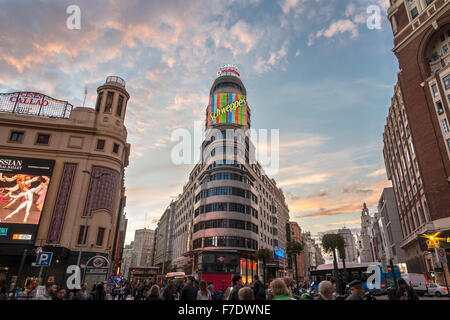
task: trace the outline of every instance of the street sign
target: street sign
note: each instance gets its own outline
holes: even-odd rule
[[[447,254],[445,249],[443,248],[435,248],[436,260],[436,262],[446,264],[447,262]]]
[[[45,252],[41,251],[38,255],[35,264],[35,266],[40,267],[48,267],[50,266],[53,254],[53,252]]]

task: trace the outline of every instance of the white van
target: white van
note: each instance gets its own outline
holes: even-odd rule
[[[409,273],[407,274],[402,274],[402,277],[407,283],[410,286],[415,290],[418,295],[422,295],[426,293],[428,289],[427,286],[427,281],[424,275],[423,274],[413,273]]]

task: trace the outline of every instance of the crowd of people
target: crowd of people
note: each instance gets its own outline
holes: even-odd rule
[[[374,300],[370,293],[365,292],[361,281],[355,280],[349,283],[347,292],[343,295],[338,293],[336,289],[336,283],[331,281],[321,281],[317,292],[294,287],[291,277],[278,278],[269,281],[267,286],[256,275],[252,284],[243,285],[242,276],[236,275],[232,279],[232,285],[226,289],[216,290],[211,281],[197,280],[191,276],[187,277],[186,281],[175,281],[171,279],[164,281],[147,280],[135,283],[124,280],[107,287],[101,282],[94,284],[89,291],[87,283],[83,283],[79,290],[67,290],[54,284],[48,284],[42,294],[36,294],[36,288],[30,291],[19,288],[13,292],[8,293],[5,286],[0,287],[0,300],[13,299],[56,300],[179,300],[277,300]],[[401,278],[397,280],[397,288],[391,288],[388,292],[389,300],[419,300],[418,296],[412,287],[408,286],[405,280]]]

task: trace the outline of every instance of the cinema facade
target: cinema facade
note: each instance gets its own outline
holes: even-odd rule
[[[123,211],[125,205],[124,186],[124,169],[128,164],[130,146],[127,142],[127,132],[124,122],[129,95],[125,88],[125,82],[117,77],[108,77],[105,83],[97,89],[97,99],[95,108],[83,107],[73,107],[70,103],[52,98],[41,93],[31,92],[0,93],[0,284],[23,286],[29,286],[41,275],[41,284],[54,282],[61,285],[65,284],[67,266],[76,264],[81,247],[81,267],[93,256],[104,256],[110,263],[112,273],[120,262],[124,238],[123,226],[125,222]],[[53,252],[52,265],[41,269],[33,266],[38,250]],[[23,261],[22,273],[18,273]]]

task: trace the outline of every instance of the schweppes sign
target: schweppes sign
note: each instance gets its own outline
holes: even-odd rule
[[[222,124],[232,124],[247,125],[247,103],[246,96],[238,94],[230,93],[218,93],[220,94],[210,95],[210,101],[208,106],[207,125]]]

